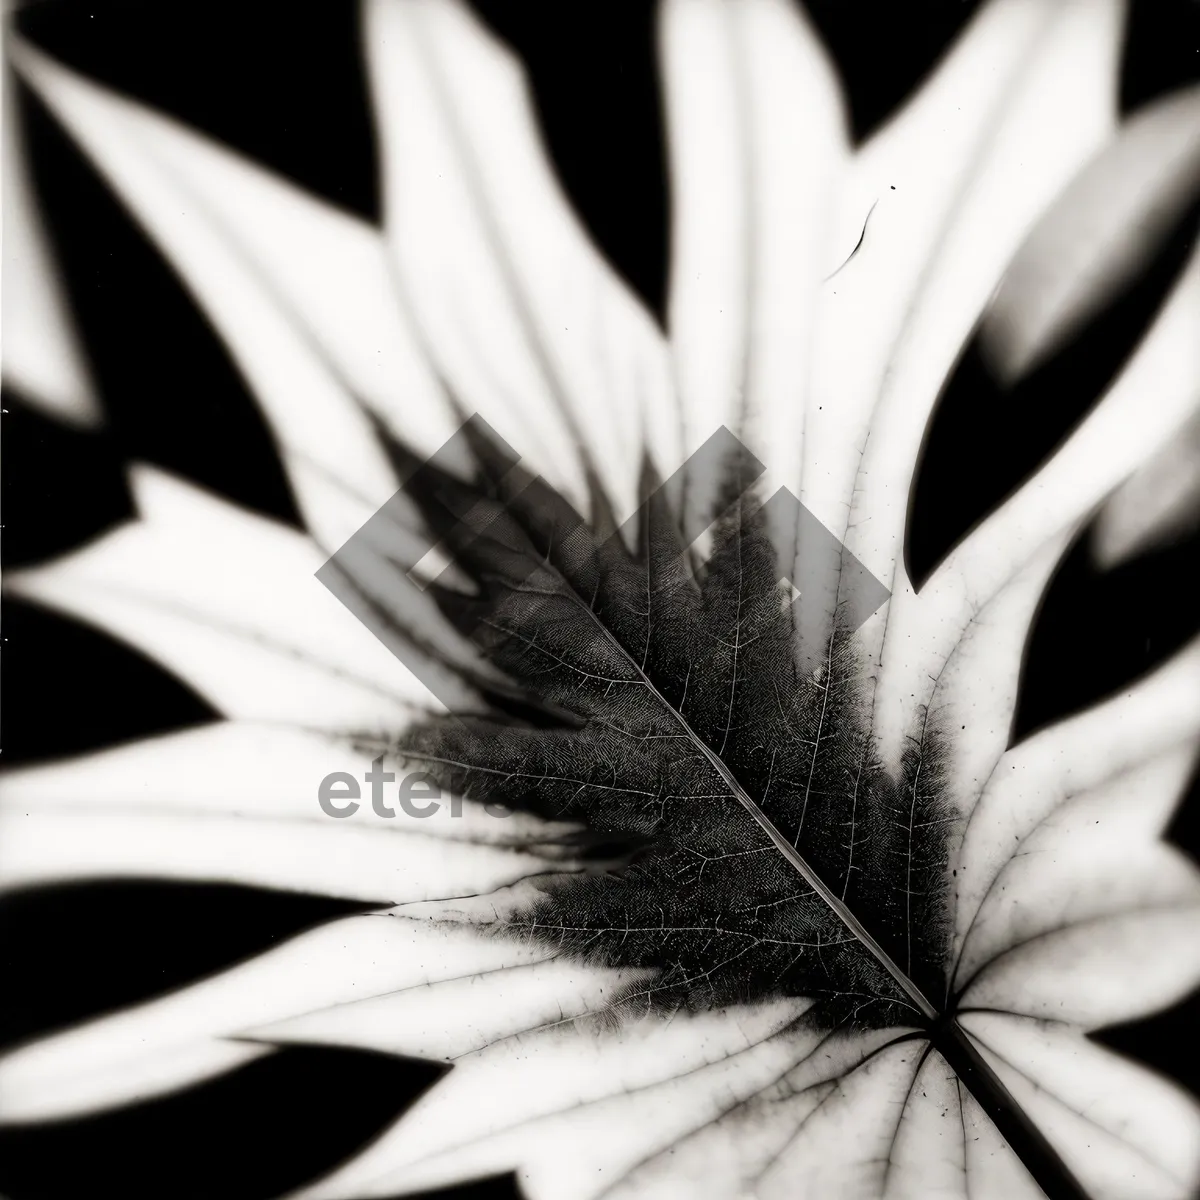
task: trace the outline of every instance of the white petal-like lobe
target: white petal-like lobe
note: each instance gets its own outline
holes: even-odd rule
[[[348,740],[267,725],[226,723],[142,742],[52,766],[8,773],[0,790],[0,884],[8,888],[75,879],[133,877],[211,880],[321,894],[394,905],[500,888],[560,864],[527,848],[563,830],[525,815],[494,818],[477,802],[447,795],[407,811],[398,801],[394,783],[407,769],[389,755],[380,764],[393,778],[380,786],[380,810],[374,807],[371,785],[358,784],[361,801],[341,819],[327,814],[318,803],[322,781],[332,774],[362,780],[378,752]]]
[[[967,814],[965,833],[954,864],[955,947],[957,953],[998,876],[1020,846],[1070,798],[1095,789],[1114,788],[1128,799],[1113,837],[1131,837],[1127,821],[1141,822],[1132,835],[1139,841],[1160,836],[1184,786],[1200,722],[1200,643],[1195,643],[1120,695],[1086,712],[1045,729],[1003,755],[987,781],[978,803]]]
[[[1134,114],[1094,159],[1085,166],[1033,230],[1007,270],[979,330],[981,348],[998,375],[1007,382],[1027,374],[1109,302],[1151,256],[1200,190],[1200,89],[1194,87],[1165,96]]]
[[[636,1104],[640,1096],[661,1087],[657,1097],[660,1106],[683,1088],[686,1098],[707,1107],[714,1087],[719,1097],[737,1088],[739,1070],[745,1068],[761,1084],[785,1067],[789,1057],[782,1044],[773,1062],[755,1053],[808,1007],[801,1001],[713,1013],[681,1014],[664,1023],[656,1017],[622,1030],[566,1025],[512,1038],[457,1061],[455,1069],[358,1160],[303,1195],[317,1200],[356,1196],[384,1196],[524,1165],[551,1171],[563,1134],[587,1131],[594,1112],[606,1104],[633,1105],[643,1148],[653,1146],[662,1133]],[[589,1182],[573,1167],[559,1178],[572,1192]],[[735,1069],[705,1074],[705,1067],[736,1064]],[[592,1139],[592,1154],[604,1150],[604,1142]],[[628,1154],[629,1145],[614,1147]]]
[[[803,502],[839,536],[847,529],[856,475],[871,479],[871,492],[856,496],[856,508],[873,513],[850,546],[881,579],[890,580],[907,498],[907,480],[927,417],[950,365],[1027,228],[1111,128],[1118,6],[1105,0],[994,0],[980,9],[949,54],[911,100],[857,154],[839,201],[839,243],[852,247],[870,212],[859,253],[824,285],[810,405],[807,414]]]
[[[434,605],[407,583],[403,574],[430,549],[428,535],[376,436],[373,413],[416,455],[432,454],[455,432],[461,420],[421,349],[395,283],[392,264],[382,233],[200,135],[66,69],[25,46],[19,59],[32,85],[76,138],[167,258],[229,349],[273,431],[307,526],[322,549],[331,553],[371,518],[370,533],[342,551],[338,566],[353,569],[353,585],[391,615],[398,595],[404,600],[400,624],[451,659],[475,661]],[[393,653],[410,654],[382,627],[379,636]]]
[[[563,958],[500,967],[485,973],[453,978],[346,1003],[250,1031],[267,1041],[352,1046],[410,1056],[450,1061],[505,1038],[543,1026],[551,1026],[615,1008],[620,997],[639,982],[639,973],[595,970]]]
[[[33,1122],[71,1116],[117,1105],[143,1103],[230,1072],[272,1052],[269,1046],[206,1039],[157,1049],[153,1054],[128,1054],[115,1066],[105,1062],[88,1062],[85,1052],[77,1058],[78,1043],[72,1047],[69,1062],[58,1061],[58,1069],[53,1078],[40,1077],[38,1058],[32,1057],[33,1070],[25,1069],[30,1060],[13,1057],[16,1065],[0,1058],[0,1113],[5,1123]],[[53,1048],[54,1043],[47,1041],[37,1045]],[[110,1030],[103,1035],[108,1042]]]
[[[364,384],[377,396],[381,380],[366,377],[361,365],[377,339],[389,348],[381,369],[408,392],[415,413],[428,412],[439,402],[418,362],[410,366],[415,350],[394,306],[374,306],[382,315],[349,339],[341,322],[314,339],[309,322],[323,311],[313,292],[323,288],[388,298],[377,235],[180,127],[58,65],[26,45],[17,58],[27,79],[82,147],[167,258],[219,334],[258,401],[275,436],[305,519],[322,544],[333,550],[397,489],[397,480],[352,389]],[[278,269],[288,255],[306,258],[316,280],[302,271]]]
[[[161,813],[253,818],[324,825],[340,823],[322,810],[318,801],[319,783],[332,771],[361,777],[380,754],[386,771],[399,767],[392,749],[375,741],[267,722],[221,722],[137,742],[67,760],[7,772],[0,793],[13,808],[66,805],[94,813],[121,806],[145,806]],[[437,810],[416,818],[395,803],[395,781],[382,783],[383,814],[373,810],[370,785],[360,783],[361,803],[353,822],[390,835],[418,831],[425,835],[499,846],[520,846],[568,833],[575,826],[549,823],[526,813],[511,813],[502,819],[487,813],[480,803],[446,795]]]
[[[1139,468],[1108,500],[1097,519],[1092,544],[1093,553],[1101,566],[1110,569],[1121,564],[1139,552],[1168,544],[1200,527],[1200,415],[1199,411],[1177,435],[1153,457]]]
[[[421,351],[393,285],[384,241],[374,227],[278,176],[199,132],[25,50],[26,72],[119,191],[205,305],[216,314],[218,327],[236,337],[245,331],[226,329],[219,310],[235,286],[229,271],[240,269],[316,344],[334,370],[356,393],[423,452],[433,451],[455,427],[449,407]],[[188,226],[207,225],[233,253],[221,257],[225,269],[218,283],[198,256],[201,234],[173,223],[168,199],[185,210]],[[293,412],[282,430],[290,439],[301,414]],[[330,465],[343,466],[331,453]]]
[[[140,517],[62,559],[15,574],[8,585],[16,593],[83,619],[131,643],[186,681],[228,716],[290,721],[298,725],[391,734],[433,703],[426,689],[313,577],[325,557],[312,540],[271,520],[252,514],[153,468],[139,467],[130,476]]]
[[[877,693],[878,729],[887,754],[940,685],[940,668],[966,637],[991,620],[985,606],[1017,576],[1032,586],[1052,569],[1072,536],[1099,502],[1123,481],[1137,465],[1177,440],[1200,400],[1200,344],[1194,334],[1200,323],[1200,252],[1195,252],[1161,310],[1121,372],[1081,425],[1034,475],[954,549],[917,594],[907,582],[896,588],[888,612],[887,637],[892,644],[905,644],[905,654],[890,657]],[[1025,600],[1035,603],[1044,587],[1026,586]],[[1006,660],[1019,664],[1019,648],[1005,648]],[[1029,609],[1023,624],[1027,629],[1033,614]],[[1015,706],[1015,687],[1008,692]]]
[[[669,325],[690,450],[726,424],[769,466],[771,490],[782,484],[797,492],[811,355],[809,347],[821,278],[829,271],[833,195],[847,159],[844,120],[832,66],[799,7],[784,0],[667,0],[661,12],[661,43],[670,136],[673,217]]]
[[[1019,45],[1008,78],[976,62],[980,77],[970,91],[998,88],[977,108],[973,150],[954,157],[934,128],[919,124],[946,120],[945,107],[963,105],[954,90],[938,92],[936,76],[929,90],[864,152],[863,161],[872,165],[875,194],[907,191],[905,206],[928,204],[915,238],[934,235],[919,263],[919,280],[906,305],[870,420],[871,433],[859,466],[847,544],[878,577],[890,583],[900,556],[909,491],[927,419],[953,364],[1017,247],[1062,187],[1114,127],[1116,63],[1121,27],[1119,0],[1015,0],[990,6],[977,20],[1005,18],[1012,27],[1032,30],[1032,39],[997,31],[986,52],[991,55]],[[933,156],[949,161],[965,174],[953,182],[953,206],[948,212],[929,200],[921,171]],[[886,264],[873,261],[864,244],[861,271],[876,280]],[[870,512],[871,519],[858,524],[855,515]],[[885,162],[889,179],[877,174]],[[904,236],[898,227],[889,236]]]
[[[19,1048],[0,1057],[0,1095],[4,1096],[3,1120],[17,1122],[68,1116],[183,1087],[263,1052],[259,1043],[230,1043],[253,1028],[335,1004],[531,962],[549,956],[547,951],[482,936],[458,923],[435,924],[379,914],[344,919],[295,938],[253,960],[183,990]]]
[[[7,62],[3,63],[3,138],[2,145],[3,209],[3,373],[6,381],[17,386],[27,401],[68,422],[86,426],[98,423],[100,410],[83,357],[66,298],[63,293],[26,170],[14,91]],[[8,24],[8,3],[2,9],[4,25]],[[6,32],[0,32],[0,46],[8,41]]]
[[[1069,1021],[1091,1028],[1135,1017],[1183,997],[1200,982],[1200,952],[1194,932],[1200,922],[1200,871],[1174,848],[1150,839],[1158,832],[1145,819],[1161,799],[1179,795],[1195,754],[1169,753],[1096,788],[1068,795],[1031,831],[1011,845],[1011,855],[994,878],[969,928],[957,969],[963,1004]]]
[[[962,1021],[1023,1107],[1044,1130],[1095,1200],[1185,1200],[1194,1194],[1193,1185],[1200,1162],[1200,1105],[1181,1089],[1087,1039],[1077,1031],[1053,1022],[1040,1023],[1002,1014],[966,1014]]]
[[[665,474],[680,462],[678,418],[661,335],[629,291],[591,245],[544,159],[528,90],[512,56],[458,0],[370,0],[365,9],[368,55],[381,136],[385,222],[400,280],[431,356],[467,413],[479,412],[540,472],[581,506],[586,498],[584,468],[594,469],[622,518],[634,510],[642,445],[653,450]]]

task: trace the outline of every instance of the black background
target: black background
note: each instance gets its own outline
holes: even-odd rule
[[[297,523],[295,505],[262,421],[230,361],[165,265],[35,100],[23,90],[18,99],[36,182],[106,416],[102,432],[75,432],[36,414],[12,388],[4,391],[3,486],[6,566],[34,563],[82,543],[131,513],[122,464],[146,459],[285,521]],[[350,210],[377,219],[374,138],[358,56],[357,12],[351,2],[47,0],[24,7],[18,22],[24,34],[81,70],[184,118]],[[14,1200],[117,1196],[121,1198],[271,1197],[327,1169],[381,1129],[439,1074],[438,1068],[360,1052],[292,1048],[188,1093],[98,1117],[0,1134],[0,1192]],[[30,889],[0,902],[0,962],[5,978],[0,1038],[7,1045],[197,979],[354,906],[327,900],[228,887],[145,882]],[[599,244],[656,313],[662,314],[666,247],[666,198],[650,4],[609,0],[480,0],[474,6],[527,62],[549,145],[568,191]],[[1057,444],[1096,398],[1152,315],[1196,234],[1195,210],[1162,252],[1094,328],[1018,388],[1003,396],[969,348],[940,403],[913,498],[908,563],[918,579]],[[1193,582],[1200,561],[1200,538],[1194,535],[1105,574],[1093,567],[1084,536],[1056,575],[1028,650],[1015,738],[1110,693],[1162,660],[1200,625]],[[5,605],[5,761],[37,761],[216,718],[203,699],[133,651],[85,627],[12,600]],[[957,0],[807,0],[848,89],[856,135],[868,134],[911,90],[976,6]],[[1167,90],[1200,79],[1200,1],[1139,0],[1133,4],[1122,64],[1121,107],[1129,112]],[[1200,1002],[1194,998],[1153,1019],[1102,1034],[1102,1039],[1200,1091],[1200,1057],[1193,1040]],[[1200,788],[1193,786],[1171,830],[1176,843],[1200,853]],[[516,1196],[511,1178],[441,1193],[448,1196]]]

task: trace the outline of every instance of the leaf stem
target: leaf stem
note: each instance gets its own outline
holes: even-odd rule
[[[1088,1194],[1041,1131],[1025,1112],[955,1018],[945,1017],[928,1030],[931,1042],[972,1094],[1049,1200],[1090,1200]]]
[[[926,1021],[930,1040],[980,1105],[1049,1200],[1090,1200],[1088,1194],[1038,1127],[1031,1120],[952,1014],[940,1013],[915,982],[898,965],[845,904],[826,884],[740,785],[722,761],[697,739],[699,745],[732,791],[776,847],[893,978]]]

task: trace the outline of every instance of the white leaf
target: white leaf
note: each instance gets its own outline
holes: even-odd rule
[[[1012,262],[979,328],[980,348],[999,377],[1008,383],[1029,372],[1102,308],[1151,255],[1200,190],[1200,88],[1172,93],[1138,111],[1071,183],[1030,234]]]
[[[1038,1023],[998,1014],[977,1013],[964,1016],[964,1022],[1019,1101],[1047,1131],[1096,1200],[1131,1200],[1135,1197],[1166,1197],[1185,1200],[1193,1194],[1192,1186],[1200,1161],[1200,1109],[1178,1086],[1163,1081],[1068,1028],[1051,1023]]]
[[[16,106],[16,96],[7,62],[9,0],[0,11],[0,44],[3,48],[1,107],[3,111],[2,131],[3,223],[3,371],[5,379],[18,387],[28,401],[73,424],[91,426],[102,417],[39,214],[26,168]]]
[[[1166,445],[1195,409],[1196,264],[1192,265],[1126,369],[1076,434],[916,592],[899,562],[907,503],[923,430],[947,374],[1015,258],[993,313],[1014,335],[1001,357],[1021,371],[1089,314],[1120,272],[1096,279],[1038,249],[1063,220],[1056,199],[1113,134],[1117,0],[991,0],[911,104],[851,156],[827,63],[800,16],[776,0],[665,0],[661,31],[674,174],[670,350],[589,242],[547,169],[520,69],[459,0],[367,0],[367,58],[383,146],[386,252],[369,230],[166,121],[27,51],[28,74],[169,256],[230,347],[268,414],[317,543],[334,544],[396,485],[348,380],[404,434],[406,422],[370,349],[392,331],[394,367],[429,406],[412,435],[419,451],[443,435],[442,377],[465,412],[478,410],[576,504],[590,469],[622,513],[633,507],[643,452],[668,471],[721,421],[765,443],[761,456],[896,594],[837,667],[794,688],[815,710],[769,728],[811,750],[806,780],[775,775],[777,745],[737,746],[738,695],[769,696],[743,669],[741,591],[728,645],[717,635],[725,725],[698,732],[690,645],[677,709],[655,685],[661,669],[617,637],[604,582],[579,603],[581,663],[559,661],[552,631],[511,629],[527,676],[572,670],[601,696],[579,710],[634,739],[648,780],[618,780],[621,753],[559,773],[585,736],[574,728],[506,727],[517,746],[543,751],[548,767],[483,763],[493,796],[524,790],[532,813],[499,821],[466,802],[463,817],[329,819],[313,809],[320,777],[389,750],[423,704],[424,690],[312,580],[314,542],[142,471],[142,518],[65,561],[19,576],[17,588],[129,638],[240,721],[8,777],[0,864],[6,883],[128,872],[311,889],[404,905],[321,928],[195,986],[13,1051],[0,1061],[0,1086],[19,1121],[82,1112],[206,1079],[271,1042],[361,1046],[452,1062],[454,1067],[384,1134],[305,1197],[391,1196],[514,1170],[536,1200],[658,1195],[1027,1200],[1050,1175],[1076,1175],[1093,1197],[1183,1197],[1200,1171],[1200,1121],[1193,1100],[1085,1040],[1084,1030],[1160,1009],[1200,981],[1200,876],[1159,838],[1190,767],[1200,718],[1199,645],[1106,703],[1007,749],[1023,641],[1049,574],[1086,515]],[[580,794],[637,796],[662,839],[667,803],[696,800],[682,823],[701,832],[707,804],[738,803],[755,839],[680,854],[641,923],[624,909],[544,911],[581,880],[617,895],[633,873],[663,870],[650,847],[614,871],[568,858],[573,835],[626,833],[537,820],[576,786]],[[770,944],[792,958],[767,987],[720,1002],[664,1002],[676,955],[623,948],[648,932],[728,941],[730,916],[800,902],[813,908]],[[396,581],[420,543],[402,501],[350,574],[396,621],[396,645],[429,639],[461,666],[430,601],[401,629]],[[703,871],[735,871],[734,889],[753,890],[764,854],[796,871],[770,900],[668,925],[663,906],[701,903]],[[1118,207],[1138,211],[1180,128],[1147,121],[1117,148],[1155,143]],[[917,983],[913,913],[929,887],[951,927]],[[877,975],[920,1024],[860,1021]],[[1056,266],[1023,325],[1010,312],[1031,262]],[[846,947],[862,959],[793,988],[792,968]],[[1116,219],[1073,237],[1119,265],[1125,249]],[[785,837],[762,810],[774,787],[796,802],[800,827]],[[639,687],[666,723],[635,730],[622,697]],[[339,309],[332,292],[357,285],[372,302],[362,323]],[[680,783],[691,751],[716,782],[694,794]],[[849,801],[848,819],[803,824],[828,796]],[[804,855],[838,851],[840,891]],[[828,992],[860,1007],[842,1023],[820,1016]],[[900,917],[895,959],[867,925]],[[633,672],[586,671],[597,645]],[[913,868],[924,841],[946,853],[923,878]],[[949,793],[918,825],[921,786]],[[708,986],[728,964],[703,962],[686,983]],[[878,895],[858,896],[851,870],[879,875]],[[839,734],[836,779],[815,768]],[[219,768],[239,764],[240,786],[221,788]],[[641,589],[615,597],[641,615]],[[548,572],[559,547],[537,545]],[[361,464],[361,494],[344,481]]]
[[[359,783],[378,753],[346,740],[270,726],[220,724],[78,759],[67,764],[16,771],[5,776],[0,808],[0,880],[5,888],[83,878],[138,877],[214,880],[396,904],[496,888],[562,863],[518,847],[554,838],[563,829],[523,815],[492,817],[477,802],[445,796],[418,801],[426,816],[412,814],[398,803],[394,782],[404,778],[405,766],[388,755],[381,764],[392,779],[378,785],[382,812],[373,809],[371,785]],[[317,803],[322,780],[334,773],[353,778],[363,801],[344,818],[331,817]],[[131,793],[130,777],[140,782]]]
[[[853,245],[870,213],[861,249],[826,285],[816,339],[817,356],[806,428],[803,502],[838,535],[852,528],[851,548],[880,579],[889,582],[907,502],[908,479],[928,414],[955,357],[1020,241],[1054,195],[1111,131],[1119,5],[1104,0],[994,0],[981,8],[948,55],[913,98],[858,152],[839,204],[842,244]],[[872,517],[859,528],[849,509],[856,478],[871,485],[854,506]]]
[[[535,961],[548,956],[544,950],[484,937],[462,924],[439,925],[379,915],[346,918],[296,938],[247,963],[185,989],[11,1051],[0,1058],[0,1095],[4,1096],[3,1120],[24,1122],[85,1112],[185,1086],[263,1053],[262,1045],[232,1041],[249,1029],[318,1008],[448,979]]]
[[[526,86],[511,56],[457,0],[368,0],[365,13],[368,57],[382,144],[385,221],[401,283],[435,363],[468,413],[478,411],[585,511],[584,468],[592,468],[608,490],[620,519],[636,508],[641,447],[648,444],[667,472],[681,460],[677,408],[669,380],[664,346],[650,319],[590,244],[544,160]]]
[[[26,45],[16,56],[24,76],[73,135],[165,255],[230,350],[274,432],[303,512],[317,539],[332,551],[397,490],[398,482],[353,391],[359,387],[396,422],[396,396],[404,395],[405,424],[431,452],[457,425],[419,354],[391,289],[382,243],[371,227],[311,198],[185,128],[64,68]]]
[[[1098,515],[1092,544],[1093,552],[1101,565],[1108,568],[1117,566],[1136,553],[1160,545],[1194,530],[1200,519],[1200,414],[1196,414],[1179,433],[1150,460],[1137,469],[1110,498]]]
[[[723,424],[734,430],[769,467],[769,492],[781,484],[798,491],[812,329],[820,280],[828,270],[832,196],[848,155],[841,102],[830,62],[798,6],[778,0],[671,0],[662,6],[661,33],[665,93],[669,119],[673,207],[670,330],[690,450]]]
[[[60,560],[16,573],[8,583],[14,592],[88,621],[134,645],[185,680],[228,716],[292,721],[302,726],[361,730],[388,734],[430,706],[429,692],[313,576],[325,557],[311,540],[272,521],[246,512],[152,468],[140,467],[130,477],[141,517]]]
[[[917,594],[907,582],[897,589],[890,605],[884,645],[906,644],[904,655],[888,656],[877,694],[878,728],[885,749],[893,750],[915,712],[930,700],[937,672],[982,607],[1020,571],[1030,581],[1046,577],[1071,535],[1094,507],[1140,463],[1176,438],[1200,401],[1200,345],[1194,331],[1200,324],[1200,253],[1196,252],[1128,363],[1084,422],[1033,476],[952,551]],[[1144,400],[1148,394],[1156,401],[1148,408]]]
[[[386,1196],[402,1190],[436,1187],[439,1180],[487,1173],[521,1164],[523,1155],[545,1159],[539,1148],[583,1120],[590,1121],[591,1108],[607,1103],[636,1104],[639,1093],[680,1078],[701,1076],[707,1066],[732,1062],[736,1072],[712,1071],[692,1094],[691,1112],[711,1110],[713,1088],[723,1097],[739,1085],[737,1075],[745,1071],[759,1086],[804,1055],[773,1036],[807,1008],[805,1002],[790,1002],[751,1011],[680,1015],[665,1028],[653,1023],[616,1033],[566,1026],[512,1038],[460,1060],[452,1072],[355,1164],[301,1195],[318,1200],[355,1196]],[[656,1122],[642,1126],[643,1146],[659,1137]],[[563,1178],[572,1191],[580,1185]]]

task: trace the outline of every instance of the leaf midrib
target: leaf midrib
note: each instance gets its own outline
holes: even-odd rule
[[[786,838],[742,785],[722,758],[696,732],[680,711],[667,700],[642,668],[591,608],[567,583],[571,597],[587,614],[589,619],[607,641],[630,665],[643,685],[671,717],[719,776],[734,797],[756,822],[781,854],[854,936],[891,976],[926,1021],[935,1022],[942,1015],[916,984],[900,967],[845,903],[825,883],[795,846]]]

